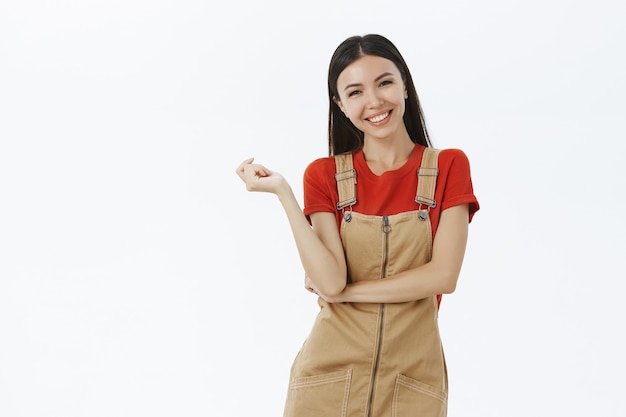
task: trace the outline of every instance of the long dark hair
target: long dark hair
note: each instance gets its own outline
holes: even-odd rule
[[[354,126],[350,120],[344,116],[338,105],[334,102],[333,97],[340,98],[337,89],[337,80],[342,71],[349,65],[361,57],[367,55],[377,56],[388,59],[396,65],[400,72],[408,94],[403,119],[411,140],[415,143],[428,147],[432,146],[427,130],[424,117],[416,90],[408,67],[402,56],[393,43],[381,35],[373,34],[362,36],[354,36],[347,39],[338,46],[331,59],[328,74],[329,114],[328,134],[329,138],[329,156],[336,155],[342,153],[355,151],[363,147],[364,134]]]

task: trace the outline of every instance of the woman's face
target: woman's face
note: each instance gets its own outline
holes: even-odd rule
[[[335,102],[355,126],[364,133],[365,137],[380,138],[389,138],[406,131],[403,120],[405,108],[405,100],[408,96],[406,89],[399,70],[393,62],[385,58],[370,55],[366,55],[358,59],[344,69],[340,74],[337,81],[337,89],[339,96],[334,98]]]

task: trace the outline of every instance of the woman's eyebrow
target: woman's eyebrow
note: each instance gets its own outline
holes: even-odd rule
[[[386,72],[376,77],[374,81],[376,82],[385,77],[393,74],[389,72]],[[350,84],[345,87],[344,90],[345,91],[349,88],[353,87],[357,87],[362,86],[362,83],[352,83],[354,84]]]

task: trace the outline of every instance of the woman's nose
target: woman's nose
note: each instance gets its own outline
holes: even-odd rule
[[[378,91],[374,90],[373,90],[368,93],[368,104],[370,108],[376,108],[382,104],[383,100],[381,96]]]

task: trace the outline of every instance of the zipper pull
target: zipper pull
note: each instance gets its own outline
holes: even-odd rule
[[[391,231],[391,227],[387,216],[383,216],[383,222],[382,231],[386,234],[388,235]]]

